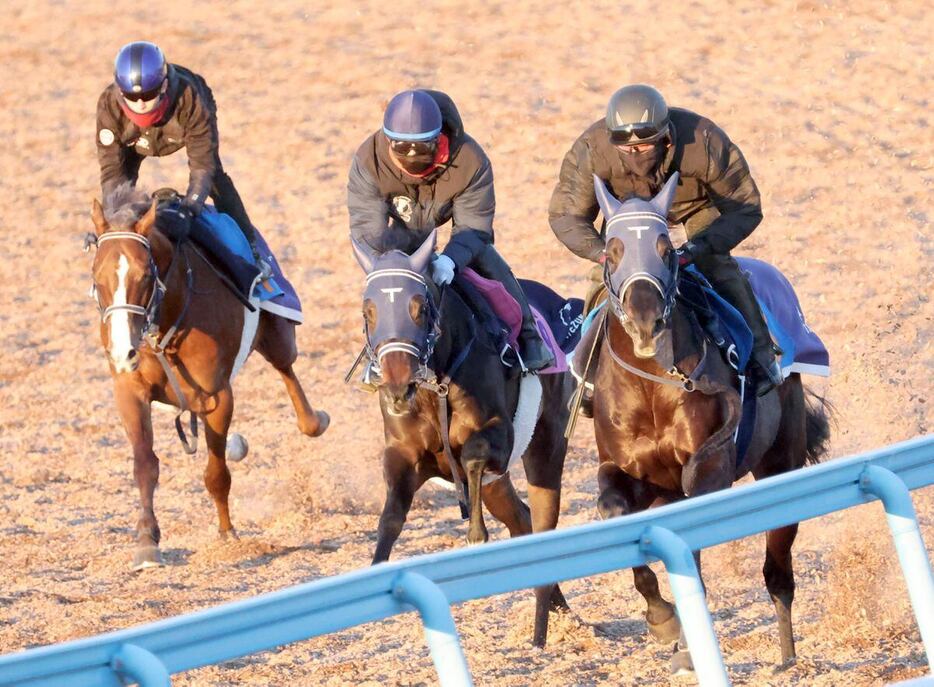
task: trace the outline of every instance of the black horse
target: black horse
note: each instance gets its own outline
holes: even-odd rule
[[[568,444],[563,435],[573,383],[570,373],[523,377],[505,367],[488,331],[456,289],[449,286],[440,294],[425,274],[435,248],[435,231],[411,256],[397,250],[378,255],[354,241],[355,256],[367,274],[363,306],[368,352],[380,372],[379,393],[385,436],[383,463],[388,495],[379,522],[374,563],[386,561],[404,523],[416,491],[429,479],[437,476],[455,482],[461,494],[462,510],[469,510],[468,544],[479,544],[489,539],[480,502],[516,536],[553,529],[557,523],[560,501],[560,483]],[[535,645],[545,644],[549,608],[567,607],[556,585],[536,589]],[[511,457],[520,452],[525,466],[531,510],[517,495],[508,472]],[[536,424],[527,448],[523,449],[522,432],[514,430],[513,413],[519,407]]]

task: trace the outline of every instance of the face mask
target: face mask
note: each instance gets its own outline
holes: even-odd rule
[[[414,176],[419,176],[434,166],[435,156],[431,154],[398,156],[393,153],[395,159],[405,172]]]
[[[620,155],[623,168],[629,173],[639,177],[653,177],[663,161],[667,146],[667,141],[661,141],[647,151],[636,152],[620,151]]]

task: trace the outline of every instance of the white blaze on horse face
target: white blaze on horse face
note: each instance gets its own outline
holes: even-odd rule
[[[387,295],[390,303],[394,303],[394,298],[396,294],[401,292],[404,290],[400,287],[396,287],[394,288],[382,288],[381,291]]]
[[[133,366],[130,361],[130,353],[133,349],[130,328],[130,312],[123,309],[118,309],[110,313],[110,355],[117,373],[133,371]],[[117,271],[117,286],[113,299],[113,305],[127,305],[127,277],[129,270],[129,263],[125,255],[121,255],[118,262]]]

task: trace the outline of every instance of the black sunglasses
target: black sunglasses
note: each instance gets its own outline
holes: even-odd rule
[[[666,122],[661,128],[651,123],[637,123],[627,125],[620,130],[610,130],[610,140],[615,145],[622,145],[633,144],[639,142],[647,142],[662,135],[668,131],[668,125]]]

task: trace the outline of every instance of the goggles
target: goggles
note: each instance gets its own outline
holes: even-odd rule
[[[627,125],[619,129],[610,130],[610,140],[613,145],[631,145],[651,142],[661,137],[668,132],[668,122],[659,127],[651,123],[637,123]]]
[[[438,143],[437,139],[426,141],[406,141],[389,139],[389,146],[392,153],[399,157],[422,156],[434,156],[438,147]]]

